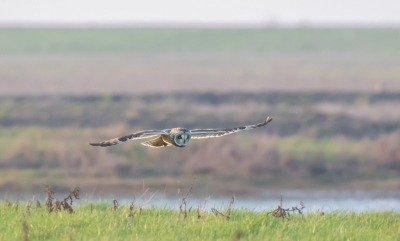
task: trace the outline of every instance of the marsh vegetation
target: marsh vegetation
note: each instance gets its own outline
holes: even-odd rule
[[[34,199],[24,202],[10,200],[0,201],[0,240],[145,240],[213,240],[340,240],[397,240],[400,235],[400,216],[397,211],[379,212],[355,212],[344,210],[331,211],[326,213],[319,210],[306,209],[303,203],[298,207],[286,208],[281,196],[280,204],[277,209],[256,211],[250,208],[235,208],[233,197],[229,204],[209,209],[206,205],[206,201],[199,203],[193,203],[190,196],[192,188],[179,191],[179,209],[174,209],[167,206],[148,206],[148,198],[143,198],[144,194],[136,199],[134,195],[131,203],[121,204],[116,200],[99,202],[88,199],[82,200],[80,204],[76,204],[72,207],[74,199],[79,199],[79,186],[71,191],[69,195],[60,202],[49,185],[45,185],[47,197],[45,205],[41,205],[38,199],[33,206]]]

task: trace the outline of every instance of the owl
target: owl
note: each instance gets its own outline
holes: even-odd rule
[[[154,130],[142,131],[128,135],[120,137],[97,143],[89,143],[90,145],[95,146],[105,147],[124,143],[128,141],[147,138],[155,138],[151,140],[141,144],[143,145],[155,148],[170,146],[179,147],[184,147],[188,145],[191,139],[198,139],[219,137],[235,133],[240,131],[249,130],[264,126],[273,120],[269,117],[262,123],[242,127],[219,129],[198,129],[190,130],[180,127],[171,129],[159,130]]]

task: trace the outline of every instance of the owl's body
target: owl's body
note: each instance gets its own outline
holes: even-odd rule
[[[273,119],[269,117],[262,123],[241,127],[221,129],[200,129],[190,130],[183,128],[178,127],[178,128],[169,129],[157,131],[152,130],[139,132],[117,138],[111,139],[103,142],[97,143],[90,143],[90,145],[95,146],[99,146],[103,147],[115,145],[123,143],[132,140],[156,137],[156,138],[146,142],[142,142],[143,145],[156,148],[168,146],[183,147],[187,146],[191,139],[197,139],[218,137],[238,132],[240,131],[254,129],[266,125]]]
[[[152,140],[145,142],[142,143],[143,145],[151,147],[162,147],[172,145],[170,146],[181,147],[185,147],[189,142],[191,138],[191,135],[190,130],[183,128],[178,127],[178,128],[163,130],[165,132],[169,134],[162,135]]]

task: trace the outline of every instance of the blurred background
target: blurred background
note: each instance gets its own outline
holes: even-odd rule
[[[0,193],[32,193],[43,190],[43,183],[50,184],[55,191],[68,191],[78,184],[86,191],[119,194],[143,191],[144,187],[175,195],[178,186],[189,187],[196,177],[194,193],[217,195],[257,196],[267,190],[381,190],[396,191],[400,189],[400,28],[400,4],[396,1],[272,1],[166,1],[156,0],[143,2],[117,1],[36,1],[19,0],[0,4]],[[260,123],[269,116],[275,119],[266,127],[221,138],[194,140],[185,148],[146,148],[138,141],[107,148],[92,147],[87,143],[101,141],[142,130],[178,127],[195,128],[224,128]]]

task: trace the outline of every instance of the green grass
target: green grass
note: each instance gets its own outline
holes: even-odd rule
[[[298,29],[0,29],[0,53],[42,53],[65,52],[214,52],[245,52],[268,53],[315,52],[341,52],[399,54],[400,29],[312,29],[300,28]]]
[[[7,207],[5,203],[0,202],[0,240],[23,240],[23,231],[22,225],[25,218],[30,240],[232,240],[236,231],[242,232],[241,240],[398,240],[400,236],[400,214],[395,212],[364,212],[360,213],[348,211],[331,212],[324,215],[319,214],[293,215],[290,220],[283,221],[263,212],[256,212],[246,209],[234,209],[229,220],[216,217],[211,213],[206,213],[204,217],[197,221],[197,213],[192,211],[185,220],[177,211],[169,208],[151,207],[143,209],[141,216],[136,208],[133,217],[128,217],[129,211],[126,206],[122,206],[114,212],[111,205],[103,204],[96,204],[91,214],[90,205],[74,207],[76,213],[70,214],[64,211],[57,213],[48,213],[43,209],[32,208],[30,216],[25,213],[25,203],[20,203],[18,211],[15,211],[15,202],[11,207]]]

